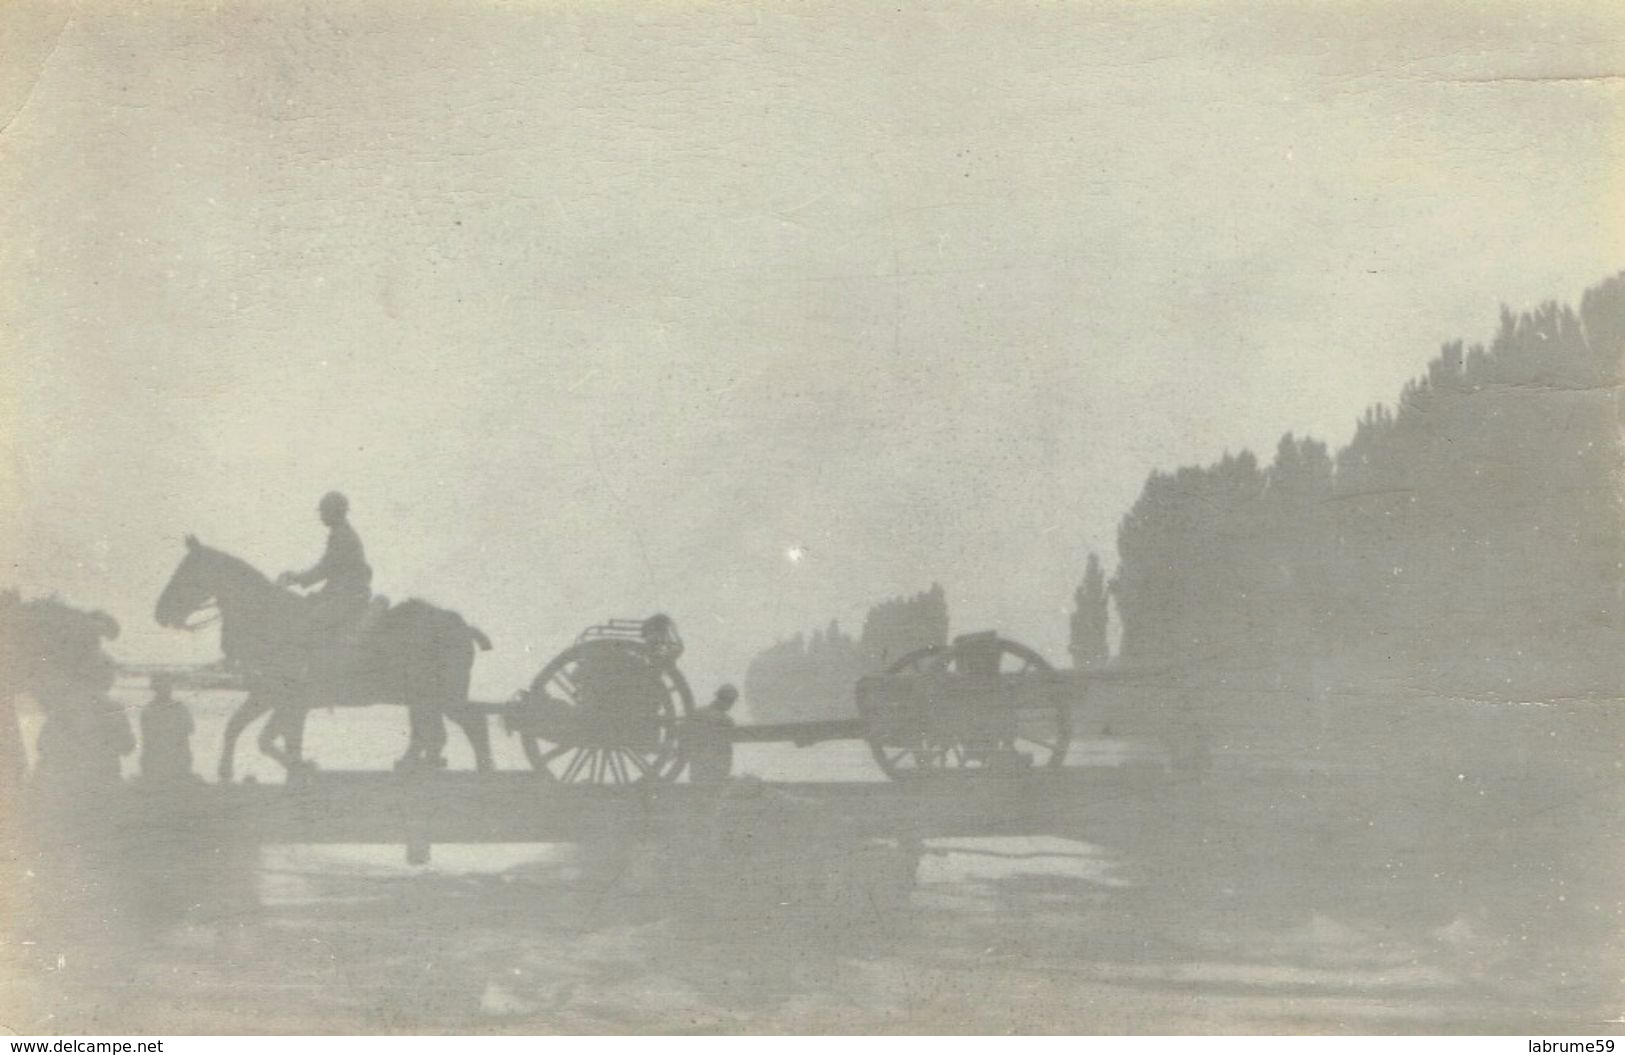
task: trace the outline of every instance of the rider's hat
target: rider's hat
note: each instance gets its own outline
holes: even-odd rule
[[[347,514],[349,507],[348,499],[341,493],[336,491],[330,491],[321,498],[318,507],[319,513],[343,516]]]

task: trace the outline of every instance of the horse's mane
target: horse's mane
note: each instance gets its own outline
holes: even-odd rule
[[[225,566],[235,573],[267,586],[271,585],[271,579],[243,559],[219,549],[200,543],[196,548],[198,552],[208,555],[213,560]]]

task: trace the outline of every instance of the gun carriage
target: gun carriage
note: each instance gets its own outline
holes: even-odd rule
[[[1013,773],[1024,769],[1062,766],[1071,738],[1070,710],[1062,681],[1041,655],[1026,647],[989,631],[959,637],[947,646],[922,649],[901,658],[884,673],[859,680],[855,699],[863,724],[863,733],[879,766],[892,779],[909,779],[936,774]]]
[[[673,620],[659,614],[646,620],[617,619],[585,629],[575,642],[546,665],[527,690],[518,693],[504,715],[505,726],[519,737],[532,768],[562,783],[621,784],[675,780],[683,766],[679,733],[682,720],[694,712],[692,691],[677,665],[684,647]]]
[[[855,687],[856,719],[740,726],[732,731],[733,742],[791,742],[800,746],[835,740],[863,740],[886,775],[896,780],[957,774],[1008,774],[1063,765],[1071,736],[1067,694],[1059,675],[1033,650],[988,631],[905,655],[883,673],[862,678]],[[691,689],[676,664],[684,648],[674,623],[662,615],[647,620],[619,619],[591,627],[542,669],[528,689],[518,694],[503,714],[505,727],[519,736],[532,767],[563,783],[620,784],[676,780],[684,768],[683,738],[695,705]]]

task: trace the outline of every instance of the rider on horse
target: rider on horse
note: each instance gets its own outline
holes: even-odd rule
[[[323,628],[341,627],[356,621],[366,609],[370,600],[372,571],[366,560],[361,540],[347,519],[349,504],[345,496],[337,492],[329,492],[320,499],[318,510],[321,521],[330,529],[326,547],[320,562],[304,572],[286,572],[276,580],[278,585],[307,587],[321,585],[321,589],[310,595],[314,621]]]

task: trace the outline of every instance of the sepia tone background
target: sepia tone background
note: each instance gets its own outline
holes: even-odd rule
[[[1609,703],[1619,694],[1623,560],[1617,387],[1625,345],[1624,16],[1607,4],[1286,3],[814,5],[13,3],[0,8],[1,507],[10,586],[110,611],[125,629],[113,650],[126,663],[213,661],[218,643],[156,627],[149,613],[190,532],[272,573],[309,564],[322,544],[315,500],[333,487],[347,493],[381,592],[454,607],[497,643],[475,666],[475,696],[504,699],[590,621],[666,610],[681,622],[698,691],[735,680],[757,720],[840,717],[854,681],[914,647],[993,626],[1061,664],[1122,676],[1097,693],[1091,733],[1142,732],[1152,702],[1208,700],[1218,741],[1336,727],[1341,700]],[[1392,773],[1415,763],[1415,735],[1380,723],[1363,761]],[[360,726],[330,733],[329,756],[366,755]],[[1582,742],[1614,744],[1606,710]],[[1498,750],[1526,734],[1485,732]]]

